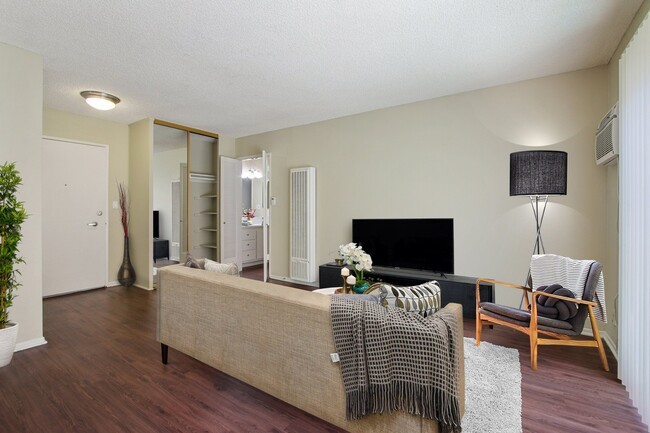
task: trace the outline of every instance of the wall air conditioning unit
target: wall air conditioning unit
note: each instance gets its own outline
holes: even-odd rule
[[[600,122],[595,139],[595,156],[597,165],[606,165],[615,161],[619,154],[619,129],[618,104],[615,104]]]

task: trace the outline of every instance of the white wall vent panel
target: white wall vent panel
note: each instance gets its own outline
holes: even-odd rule
[[[615,104],[609,112],[604,117],[600,122],[595,139],[595,153],[596,163],[599,165],[606,165],[612,162],[618,157],[619,151],[619,138],[618,127],[619,123],[618,112],[618,104]]]
[[[290,279],[307,282],[315,282],[317,273],[316,258],[316,169],[312,167],[290,169]]]

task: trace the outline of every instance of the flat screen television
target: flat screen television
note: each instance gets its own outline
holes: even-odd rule
[[[454,239],[453,218],[431,218],[429,219],[354,219],[352,223],[352,241],[360,245],[372,257],[373,266],[425,270],[450,274],[454,274]]]
[[[154,209],[153,214],[153,237],[157,239],[157,238],[161,237],[159,235],[159,211]]]

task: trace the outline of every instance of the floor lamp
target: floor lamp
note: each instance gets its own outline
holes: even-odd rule
[[[536,237],[532,254],[546,254],[541,234],[541,230],[549,195],[567,195],[567,153],[562,151],[545,151],[523,151],[510,154],[510,196],[529,196],[536,224]],[[529,285],[531,276],[530,267],[524,284]]]

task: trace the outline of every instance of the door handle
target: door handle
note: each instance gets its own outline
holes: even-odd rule
[[[98,223],[96,222],[91,222],[86,224],[89,226],[95,227],[98,226]]]

